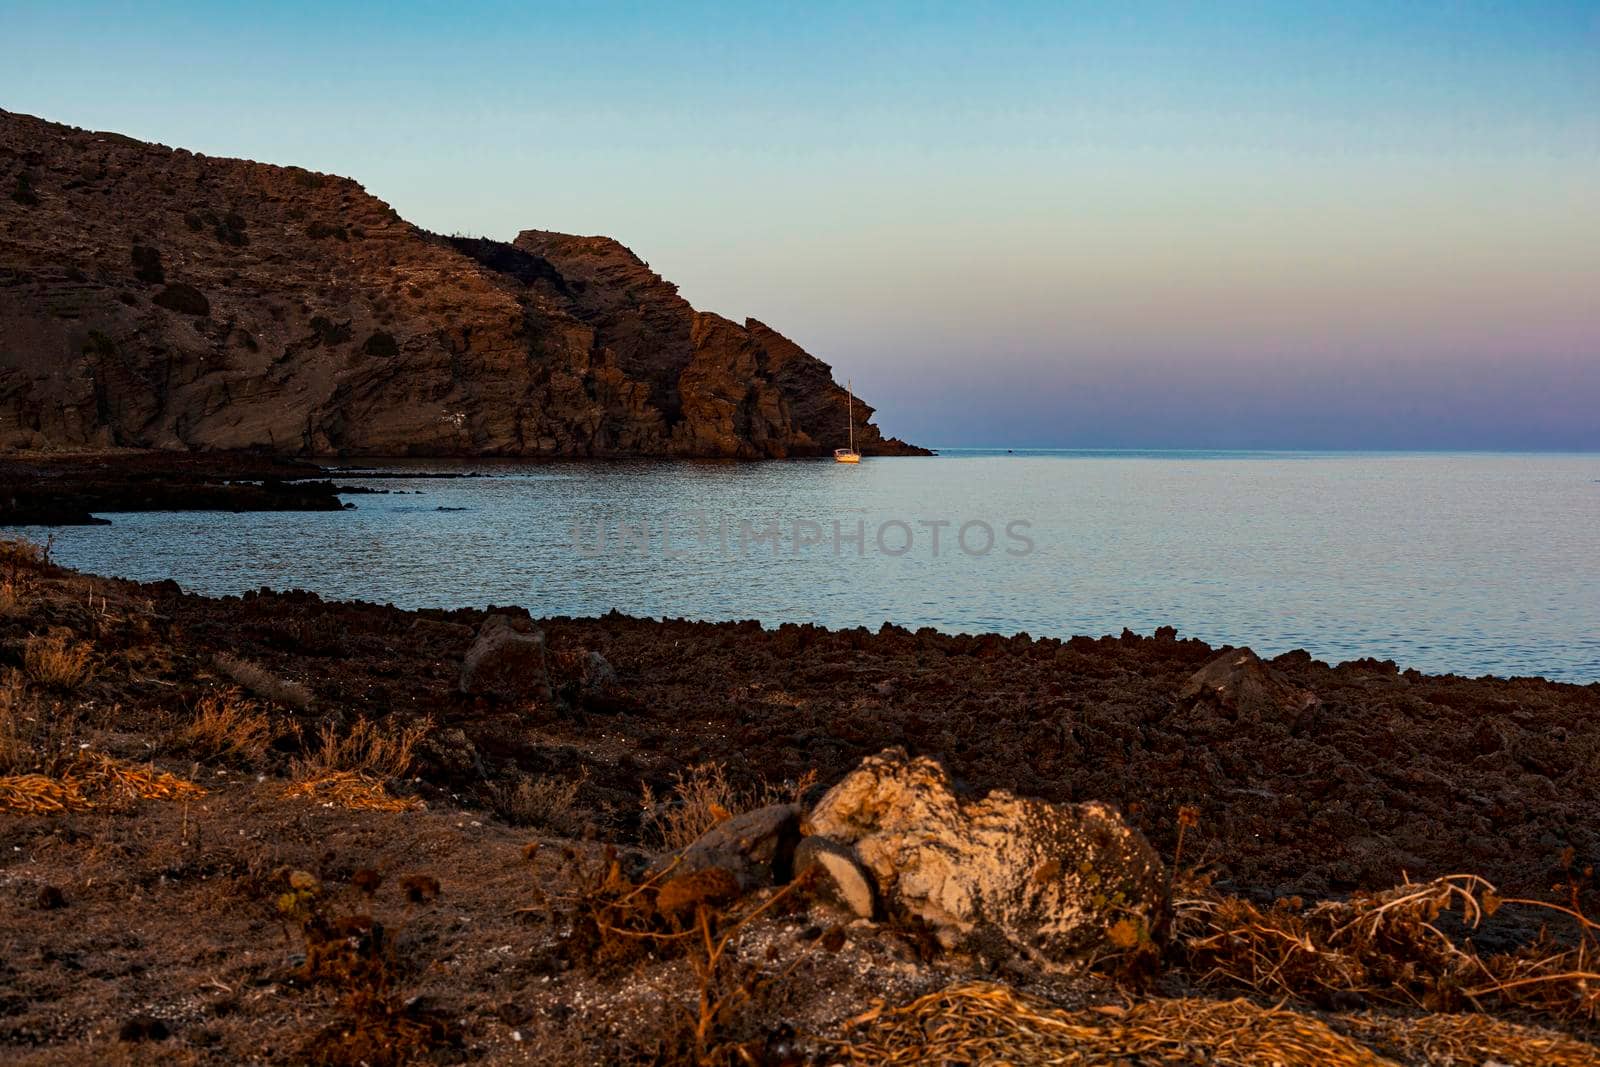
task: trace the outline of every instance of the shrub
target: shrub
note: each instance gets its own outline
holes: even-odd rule
[[[24,206],[35,206],[39,203],[39,199],[33,188],[30,177],[25,172],[17,175],[14,188],[11,197],[13,201]]]
[[[310,322],[313,333],[319,343],[330,345],[340,344],[350,340],[352,333],[351,322],[335,323],[325,316],[318,315],[313,317]]]
[[[152,298],[156,305],[184,314],[203,316],[209,314],[210,308],[209,301],[198,289],[184,283],[175,283],[165,288]]]
[[[245,232],[246,222],[243,216],[236,211],[229,211],[213,223],[213,234],[220,243],[237,247],[248,245],[249,239]]]
[[[368,355],[384,358],[393,358],[399,354],[398,344],[392,334],[379,330],[370,335],[363,346],[363,352]]]
[[[42,685],[69,691],[76,690],[86,683],[92,675],[92,646],[87,642],[76,641],[71,633],[62,632],[49,635],[35,635],[28,638],[24,648],[24,666],[28,676]]]
[[[307,229],[307,235],[314,239],[336,238],[341,241],[348,241],[349,237],[348,232],[343,226],[336,226],[319,221],[311,222]]]
[[[707,831],[733,815],[775,803],[799,801],[816,781],[815,771],[808,771],[798,781],[775,786],[768,782],[755,789],[738,790],[728,780],[725,767],[719,762],[697,764],[674,777],[674,784],[666,797],[658,801],[649,785],[643,787],[641,799],[642,814],[641,828],[645,835],[669,851],[677,851],[687,847]]]
[[[50,551],[53,544],[54,534],[42,545],[23,537],[10,537],[0,536],[0,579],[11,585],[14,594],[20,597],[24,584],[24,574],[48,567]]]
[[[39,717],[29,701],[21,680],[15,671],[10,671],[0,683],[0,775],[11,775],[30,770],[37,763],[33,741],[33,736],[39,723]]]
[[[369,719],[362,718],[357,720],[348,733],[341,737],[333,724],[324,724],[318,732],[318,743],[315,751],[295,762],[294,772],[296,779],[309,780],[343,772],[361,775],[382,781],[403,778],[411,767],[415,745],[433,728],[431,720],[423,720],[387,732]]]
[[[264,755],[274,736],[271,720],[235,691],[211,692],[199,702],[195,716],[181,731],[180,740],[189,748],[202,755],[217,758],[236,757],[253,761]]]
[[[283,706],[302,710],[310,706],[313,698],[311,691],[301,683],[280,678],[257,664],[225,653],[219,653],[214,658],[214,663],[219,671],[249,692],[261,698]]]
[[[131,254],[131,260],[135,268],[135,277],[144,282],[151,284],[161,284],[165,280],[160,251],[153,247],[133,244]]]
[[[515,783],[498,786],[490,794],[491,807],[500,817],[513,824],[540,828],[559,835],[575,836],[583,831],[585,820],[577,802],[578,794],[588,778],[586,769],[574,779],[566,780],[553,777],[520,777]]]
[[[96,329],[91,328],[81,350],[84,355],[94,355],[104,357],[116,356],[118,350],[114,341],[106,334]]]

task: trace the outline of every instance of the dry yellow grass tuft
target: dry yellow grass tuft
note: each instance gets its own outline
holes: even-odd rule
[[[258,697],[285,707],[303,710],[309,707],[313,699],[311,691],[301,683],[281,678],[256,663],[224,653],[218,653],[213,661],[218,670],[245,690]]]
[[[270,718],[245,699],[236,689],[207,694],[198,704],[194,718],[180,731],[180,738],[185,746],[202,755],[214,758],[239,758],[253,761],[264,755],[275,734]]]
[[[24,600],[18,582],[10,579],[0,579],[0,619],[22,614]]]
[[[396,812],[418,810],[425,806],[420,799],[413,797],[396,797],[389,794],[383,782],[351,771],[335,771],[296,781],[283,792],[285,799],[305,799],[348,809]]]
[[[202,787],[151,766],[136,766],[101,754],[81,753],[58,773],[52,775],[34,774],[0,777],[0,813],[39,815],[122,804],[142,799],[186,799],[204,796],[206,792]]]
[[[564,779],[553,777],[521,777],[514,784],[502,785],[493,790],[490,797],[491,805],[498,815],[513,824],[540,828],[556,834],[575,836],[582,831],[585,819],[578,802],[579,794],[589,776],[585,769],[574,779]]]
[[[324,777],[339,772],[348,772],[382,782],[403,778],[411,767],[415,746],[432,728],[432,721],[427,719],[387,730],[362,717],[342,737],[332,724],[325,724],[319,729],[316,748],[294,764],[295,778],[304,780]]]
[[[56,814],[69,811],[86,810],[94,805],[83,795],[81,783],[73,779],[59,779],[40,774],[26,774],[0,777],[0,813],[34,815]]]
[[[47,635],[35,635],[28,638],[24,648],[24,667],[28,676],[41,685],[68,691],[76,690],[88,682],[93,672],[91,661],[93,649],[89,643],[76,640],[70,632],[58,632]]]
[[[807,771],[799,780],[776,785],[767,783],[756,789],[739,790],[728,780],[724,764],[712,762],[693,766],[687,772],[676,775],[670,793],[659,799],[648,785],[643,786],[641,798],[641,827],[647,836],[652,837],[666,850],[677,851],[685,848],[714,826],[736,814],[772,804],[798,802],[816,782],[816,771]]]

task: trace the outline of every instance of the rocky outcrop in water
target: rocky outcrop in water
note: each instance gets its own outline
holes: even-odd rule
[[[756,458],[822,454],[845,443],[848,403],[827,366],[758,321],[739,324],[695,308],[616,240],[527,231],[514,244],[425,234],[349,179],[245,161],[220,159],[0,111],[0,448],[258,449],[298,455],[702,456]],[[920,453],[870,424],[872,407],[856,400],[857,445],[868,454]]]

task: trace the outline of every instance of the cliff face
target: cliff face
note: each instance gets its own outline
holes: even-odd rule
[[[304,455],[706,456],[760,458],[824,453],[845,443],[847,398],[824,364],[759,322],[737,323],[694,309],[626,248],[611,239],[525,231],[515,243],[440,237],[417,230],[351,180],[246,161],[223,160],[0,112],[0,448],[259,448]],[[921,452],[879,433],[859,398],[855,410],[858,448],[870,454]]]

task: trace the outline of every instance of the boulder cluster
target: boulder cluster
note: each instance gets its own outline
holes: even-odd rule
[[[996,790],[983,797],[963,797],[939,763],[891,749],[866,759],[807,811],[792,803],[768,806],[725,820],[667,862],[675,878],[708,882],[705,871],[719,871],[741,893],[802,878],[817,898],[856,919],[923,922],[946,949],[988,956],[1016,956],[1045,967],[1070,964],[1110,941],[1123,949],[1148,940],[1157,923],[1166,885],[1163,867],[1150,845],[1111,808],[1102,803],[1053,804]]]

